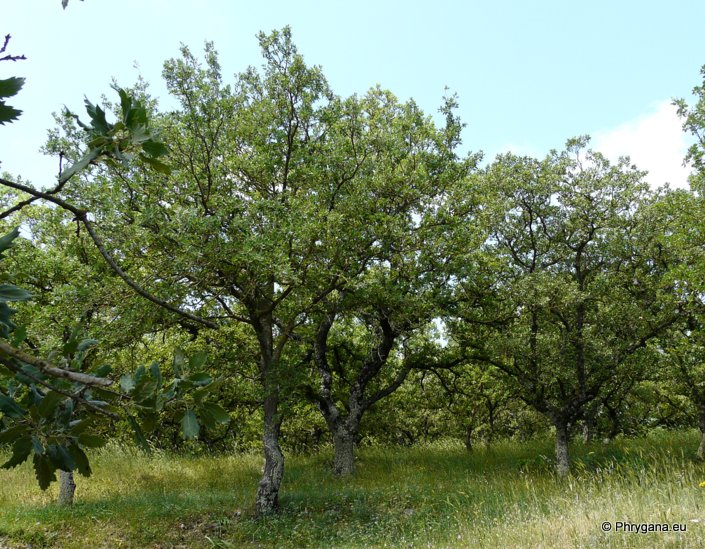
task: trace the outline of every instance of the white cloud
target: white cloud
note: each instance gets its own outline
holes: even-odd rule
[[[597,131],[592,134],[591,148],[602,153],[615,162],[619,156],[629,156],[632,163],[642,170],[648,170],[647,180],[653,188],[668,183],[673,187],[687,188],[687,178],[690,170],[682,164],[689,145],[688,136],[683,132],[681,122],[677,115],[675,108],[668,100],[654,105],[652,111],[611,129]]]

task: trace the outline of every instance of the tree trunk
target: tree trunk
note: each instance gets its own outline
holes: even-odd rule
[[[465,431],[465,447],[468,452],[472,452],[473,448],[473,432],[474,430],[472,425],[467,425]]]
[[[604,405],[607,410],[610,421],[610,429],[607,435],[607,437],[610,441],[615,439],[619,433],[620,429],[620,422],[618,414],[616,409],[608,405]]]
[[[62,470],[59,471],[60,483],[60,488],[58,501],[59,505],[66,506],[73,505],[76,486],[74,479],[73,472],[67,472]]]
[[[699,446],[697,452],[697,457],[700,461],[705,459],[705,430],[704,431],[701,427],[701,437]]]
[[[705,410],[703,410],[700,415],[699,422],[701,437],[700,443],[697,452],[697,457],[700,461],[705,459]]]
[[[345,426],[340,426],[333,432],[334,448],[334,472],[336,475],[345,476],[351,475],[354,471],[355,431]]]
[[[493,441],[494,437],[495,425],[495,419],[497,404],[490,401],[488,401],[487,409],[488,411],[488,430],[486,442],[487,446],[491,445]]]
[[[568,448],[568,431],[567,424],[562,422],[558,422],[555,424],[556,430],[556,441],[555,445],[556,457],[556,471],[559,477],[563,478],[568,475],[570,470]]]
[[[258,515],[271,513],[278,508],[278,495],[284,471],[284,457],[279,444],[279,439],[281,424],[281,419],[278,413],[278,399],[276,395],[268,395],[264,403],[264,431],[263,440],[265,459],[263,474],[258,487],[256,499],[256,511]]]
[[[583,421],[582,434],[583,442],[587,444],[592,441],[594,432],[594,420],[591,413],[587,412]]]

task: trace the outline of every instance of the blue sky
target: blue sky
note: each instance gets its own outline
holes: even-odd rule
[[[386,0],[240,2],[232,0],[71,0],[65,12],[57,0],[3,0],[1,33],[12,33],[11,52],[27,54],[27,62],[0,64],[0,76],[25,75],[28,84],[12,103],[26,111],[20,121],[0,130],[0,169],[24,176],[40,187],[52,184],[58,162],[43,158],[37,151],[52,123],[51,113],[65,105],[80,111],[84,94],[94,101],[109,90],[111,78],[126,86],[134,82],[139,72],[151,83],[154,95],[165,96],[160,74],[163,60],[177,55],[181,41],[199,53],[205,40],[215,41],[226,77],[261,62],[255,33],[291,25],[296,44],[308,63],[321,65],[336,94],[361,93],[377,83],[404,99],[412,97],[429,113],[437,111],[445,85],[460,96],[460,115],[467,124],[463,145],[469,150],[484,150],[488,158],[510,149],[517,153],[543,155],[551,148],[561,148],[567,137],[588,133],[593,135],[593,146],[611,156],[630,154],[637,165],[652,171],[651,182],[682,184],[686,173],[680,166],[686,143],[669,102],[674,97],[689,97],[705,59],[705,4],[702,0],[558,2],[441,0],[431,2]]]

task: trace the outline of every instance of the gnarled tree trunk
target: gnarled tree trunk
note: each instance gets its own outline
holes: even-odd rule
[[[282,342],[275,348],[274,344],[273,317],[265,302],[252,307],[251,315],[253,327],[257,336],[260,348],[260,377],[265,396],[263,406],[264,418],[263,433],[264,465],[256,496],[255,508],[258,515],[269,514],[278,508],[278,496],[284,472],[284,456],[279,445],[279,441],[282,418],[279,412],[279,402],[278,365],[282,346]],[[260,314],[263,310],[268,312]],[[270,286],[270,296],[272,290]]]
[[[339,425],[333,433],[334,449],[334,474],[342,476],[351,475],[354,471],[355,467],[354,462],[354,455],[356,430],[351,430],[347,425]]]
[[[279,439],[281,424],[281,420],[278,414],[278,400],[276,395],[270,395],[265,399],[264,408],[264,429],[263,442],[265,458],[263,473],[259,483],[256,498],[256,511],[259,515],[274,512],[278,507],[278,495],[284,471],[284,457],[279,444]]]

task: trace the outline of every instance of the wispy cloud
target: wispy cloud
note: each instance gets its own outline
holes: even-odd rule
[[[592,136],[591,148],[604,154],[611,160],[615,160],[620,156],[629,156],[632,163],[642,170],[648,170],[647,181],[654,187],[668,183],[673,187],[687,188],[687,178],[690,170],[682,164],[689,145],[688,136],[682,131],[681,122],[676,113],[676,109],[668,100],[654,104],[651,111],[615,127],[594,132]]]

